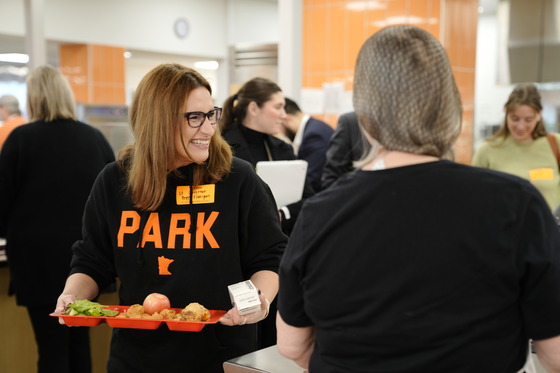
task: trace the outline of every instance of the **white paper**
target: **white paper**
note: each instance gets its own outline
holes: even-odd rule
[[[307,169],[307,161],[301,160],[292,160],[290,161],[266,161],[258,162],[256,166],[256,172],[269,186],[275,198],[278,208],[301,200],[303,192]]]

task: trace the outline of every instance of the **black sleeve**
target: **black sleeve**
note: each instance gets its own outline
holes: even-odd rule
[[[286,206],[290,212],[290,218],[288,220],[281,209],[280,211],[282,218],[282,229],[285,234],[290,235],[304,202],[307,198],[311,197],[317,193],[312,186],[310,180],[306,178],[303,192],[302,199]]]
[[[302,265],[304,261],[305,239],[305,230],[303,228],[305,217],[305,210],[304,210],[290,237],[288,244],[280,265],[279,276],[280,285],[278,296],[278,311],[287,324],[297,327],[304,327],[313,325],[310,319],[305,312],[304,302]]]
[[[233,172],[242,172],[248,175],[243,186],[243,199],[240,206],[240,212],[241,220],[239,225],[242,230],[241,236],[242,258],[244,276],[248,278],[255,273],[262,270],[278,271],[279,262],[286,246],[287,238],[282,232],[275,200],[269,187],[254,171],[249,164],[244,165],[234,164]]]
[[[324,137],[320,133],[314,132],[306,136],[304,144],[300,147],[297,158],[305,160],[308,162],[307,178],[310,182],[312,187],[316,190],[321,190],[321,180],[326,158],[325,156],[328,149],[328,144],[324,141]]]
[[[21,172],[19,149],[24,144],[20,144],[19,136],[17,135],[17,131],[12,131],[4,144],[0,153],[0,236],[5,238],[8,221],[8,217],[10,216],[14,201],[16,200],[18,189],[18,176]]]
[[[363,150],[363,142],[355,114],[352,112],[340,116],[335,132],[331,138],[328,149],[326,153],[326,161],[322,176],[321,183],[322,189],[326,189],[336,181],[341,176],[353,170],[353,161],[358,160]]]
[[[113,163],[109,165],[100,173],[95,182],[90,195],[87,201],[82,222],[82,240],[76,242],[72,248],[73,252],[73,256],[71,264],[71,274],[76,273],[83,273],[88,275],[95,280],[101,290],[112,284],[117,276],[114,261],[113,245],[108,225],[109,219],[104,212],[108,210],[105,205],[109,203],[106,197],[107,184],[115,181],[110,181],[116,171],[117,165]]]
[[[529,338],[536,340],[549,338],[560,335],[560,322],[558,316],[560,312],[560,231],[554,219],[550,216],[549,207],[539,193],[535,190],[535,198],[529,201],[524,214],[520,214],[522,221],[519,234],[519,241],[521,256],[521,267],[524,274],[521,283],[522,288],[521,309],[527,334]]]

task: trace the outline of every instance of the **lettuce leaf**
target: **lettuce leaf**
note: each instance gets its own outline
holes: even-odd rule
[[[85,299],[83,300],[79,300],[67,305],[64,314],[72,316],[116,316],[119,312],[114,310],[104,309],[100,303],[94,302]]]

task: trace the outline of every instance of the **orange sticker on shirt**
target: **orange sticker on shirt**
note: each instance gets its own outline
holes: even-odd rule
[[[553,169],[549,168],[542,168],[540,169],[534,169],[529,171],[530,180],[532,181],[541,180],[553,180],[554,175],[553,173]]]
[[[209,184],[205,185],[195,186],[192,193],[193,197],[193,204],[199,204],[214,203],[215,199],[215,184]],[[178,205],[186,205],[190,204],[190,186],[178,186],[176,192],[176,200]]]

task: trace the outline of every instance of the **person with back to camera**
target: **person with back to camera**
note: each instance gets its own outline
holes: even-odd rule
[[[325,155],[328,148],[329,141],[334,131],[330,125],[322,121],[302,112],[298,104],[290,98],[285,97],[285,103],[286,119],[283,124],[289,138],[292,142],[293,149],[298,159],[304,160],[308,162],[307,174],[306,176],[314,190],[321,190],[321,177],[325,163]]]
[[[180,332],[161,327],[156,330],[114,329],[107,369],[111,373],[142,372],[197,372],[214,373],[223,372],[222,364],[227,360],[256,350],[256,324],[268,316],[268,305],[276,295],[278,287],[277,269],[287,238],[281,231],[278,215],[272,194],[248,163],[232,156],[230,147],[221,136],[217,125],[222,110],[213,104],[210,84],[195,70],[176,64],[163,64],[152,69],[139,83],[130,110],[130,123],[136,142],[120,151],[117,162],[106,167],[95,182],[85,212],[83,222],[84,239],[75,244],[71,273],[59,298],[56,313],[75,300],[95,298],[104,285],[116,277],[120,279],[119,300],[121,305],[142,304],[146,296],[154,292],[164,294],[169,298],[172,308],[183,308],[194,301],[211,310],[229,310],[216,325],[207,326],[199,332]],[[227,286],[249,279],[260,291],[261,309],[241,316],[236,307],[232,307]]]
[[[542,194],[553,212],[560,204],[560,177],[557,159],[552,146],[558,147],[559,135],[547,133],[542,117],[542,109],[541,98],[536,86],[531,83],[523,83],[516,86],[511,93],[504,107],[505,117],[503,124],[494,136],[484,142],[477,150],[474,155],[472,165],[485,168],[506,172],[529,180]]]
[[[369,145],[361,132],[355,112],[348,112],[340,116],[335,131],[330,140],[326,153],[326,160],[321,178],[321,190],[328,188],[339,178],[344,175],[355,170],[354,163],[363,157],[366,150],[369,149]]]
[[[526,362],[530,365],[528,342],[533,339],[535,350],[544,367],[551,372],[560,372],[560,233],[541,194],[527,181],[512,175],[455,163],[444,158],[461,131],[461,100],[444,47],[430,33],[409,24],[384,28],[369,38],[360,49],[355,70],[353,102],[360,125],[374,147],[360,163],[360,169],[308,200],[303,207],[281,262],[277,320],[279,352],[313,373],[352,372],[475,372],[512,373],[524,371]]]
[[[68,275],[72,256],[71,245],[81,237],[81,220],[88,195],[96,177],[103,167],[114,160],[114,153],[106,139],[100,131],[76,119],[74,97],[68,82],[58,70],[45,64],[32,70],[27,79],[27,106],[31,123],[15,128],[7,139],[0,153],[0,232],[2,237],[6,237],[6,248],[12,288],[15,294],[17,304],[27,307],[38,349],[38,372],[92,372],[88,328],[67,328],[60,325],[55,318],[49,317],[56,304],[57,297]]]
[[[0,98],[0,120],[2,123],[0,129],[0,149],[13,129],[21,125],[26,123],[27,121],[22,115],[19,105],[19,101],[15,96],[9,95],[5,95]]]

